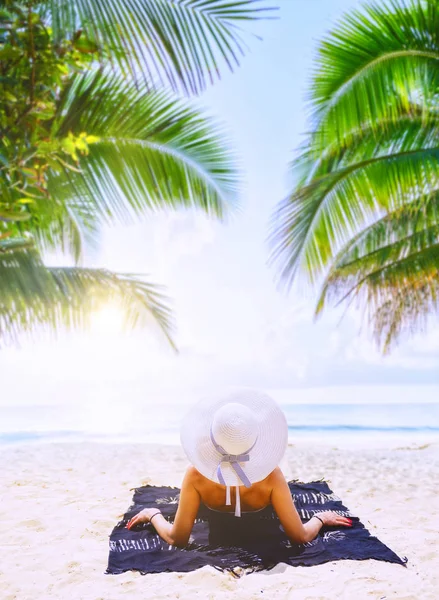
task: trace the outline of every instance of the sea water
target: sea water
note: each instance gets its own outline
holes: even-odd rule
[[[110,403],[98,402],[85,405],[60,405],[0,406],[0,445],[11,444],[54,441],[71,442],[89,441],[112,442],[179,443],[179,425],[187,407],[186,403],[173,401],[165,402],[162,398],[160,402]],[[291,443],[310,440],[331,444],[339,444],[344,442],[363,443],[381,443],[399,441],[409,443],[439,442],[439,402],[345,403],[295,403],[282,402],[282,406],[287,418]]]

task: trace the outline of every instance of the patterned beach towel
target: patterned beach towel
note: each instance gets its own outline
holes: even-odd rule
[[[320,481],[308,483],[289,482],[289,486],[297,509],[304,523],[317,512],[329,510],[353,519],[353,528],[323,527],[316,539],[306,544],[294,544],[287,538],[277,517],[270,506],[260,511],[244,513],[240,519],[229,513],[214,511],[202,505],[196,518],[189,545],[182,549],[168,545],[157,534],[152,524],[143,524],[131,530],[126,529],[127,522],[144,507],[158,507],[165,517],[172,522],[178,505],[179,488],[146,486],[135,490],[132,505],[110,535],[110,547],[107,573],[118,574],[130,570],[137,570],[143,574],[162,572],[188,572],[207,565],[223,570],[229,570],[236,574],[253,570],[269,569],[282,562],[294,566],[310,566],[343,559],[365,560],[373,559],[405,565],[407,559],[401,558],[369,532],[359,520],[342,503],[325,482]]]

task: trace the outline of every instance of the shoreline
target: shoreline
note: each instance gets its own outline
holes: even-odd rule
[[[344,449],[295,441],[289,445],[286,459],[281,465],[287,478],[303,481],[325,479],[348,507],[359,516],[369,530],[399,555],[409,557],[407,567],[374,561],[340,561],[313,567],[291,567],[281,564],[271,571],[249,575],[237,580],[212,568],[205,568],[188,574],[166,573],[144,577],[132,572],[116,576],[105,575],[109,533],[131,502],[132,488],[146,484],[179,486],[187,463],[180,447],[154,444],[51,443],[2,446],[0,452],[1,485],[0,532],[4,553],[0,569],[0,596],[6,600],[30,600],[35,597],[51,600],[91,600],[137,598],[147,599],[216,600],[251,600],[267,597],[283,600],[336,600],[396,598],[400,600],[437,600],[439,553],[435,523],[439,518],[439,497],[436,490],[439,477],[439,444],[433,444],[423,448],[379,449]]]
[[[0,433],[0,453],[5,449],[18,448],[22,446],[33,446],[57,444],[85,444],[157,446],[168,446],[172,448],[180,448],[179,438],[173,435],[165,436],[157,435],[145,437],[129,436],[125,434],[117,435],[85,434],[81,432],[74,432],[17,431],[17,432]],[[410,436],[397,433],[390,433],[385,435],[374,435],[353,433],[329,436],[316,434],[312,435],[289,435],[288,442],[288,447],[325,447],[329,449],[376,450],[424,449],[430,447],[439,447],[439,434],[421,434],[417,436]]]

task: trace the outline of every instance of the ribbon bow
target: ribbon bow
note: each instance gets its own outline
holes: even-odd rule
[[[222,455],[218,465],[216,472],[219,483],[226,486],[226,505],[231,505],[231,499],[230,486],[226,484],[221,468],[222,463],[229,463],[232,468],[236,473],[238,480],[236,487],[236,493],[235,516],[240,518],[241,514],[241,508],[239,488],[239,479],[245,487],[249,488],[252,484],[239,463],[242,462],[247,462],[251,459],[249,453],[255,444],[253,444],[251,448],[244,453],[235,455],[227,453],[222,446],[219,445],[214,438],[212,431],[210,431],[211,440],[216,450]]]

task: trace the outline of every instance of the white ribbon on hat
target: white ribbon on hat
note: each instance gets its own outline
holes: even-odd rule
[[[246,451],[239,454],[230,454],[220,445],[215,440],[211,428],[210,433],[210,438],[216,450],[222,455],[216,471],[219,483],[226,486],[226,505],[231,505],[231,500],[230,485],[226,485],[224,477],[221,468],[222,463],[228,463],[232,468],[245,487],[249,488],[252,484],[239,463],[242,462],[247,462],[251,459],[249,454],[256,442]],[[239,481],[236,487],[235,517],[241,517],[241,508],[239,486]]]

